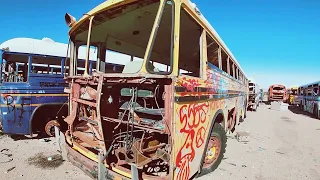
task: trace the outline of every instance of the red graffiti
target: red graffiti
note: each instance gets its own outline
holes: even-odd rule
[[[206,116],[209,109],[209,102],[193,104],[183,105],[180,109],[180,122],[183,126],[179,133],[187,134],[187,138],[177,155],[176,162],[177,167],[180,169],[177,178],[180,180],[184,180],[189,178],[190,172],[190,164],[193,160],[195,156],[195,148],[200,148],[205,142],[205,137],[206,127],[203,126],[206,121]]]
[[[195,87],[200,86],[199,80],[197,79],[187,79],[185,76],[182,80],[182,82],[180,82],[181,86],[185,87],[187,90],[186,92],[181,93],[181,96],[185,96],[189,93],[187,91],[192,92],[192,95],[197,95],[197,92],[195,92]]]
[[[201,127],[198,131],[196,135],[196,147],[199,148],[205,143],[205,137],[206,129],[203,127]]]

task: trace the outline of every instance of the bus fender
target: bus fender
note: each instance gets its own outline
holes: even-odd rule
[[[213,118],[213,120],[210,126],[210,128],[208,132],[209,132],[206,140],[204,151],[207,149],[208,144],[209,140],[209,136],[213,128],[215,123],[216,123],[217,118],[220,114],[222,117],[222,121],[220,122],[224,128],[225,126],[225,119],[224,114],[222,109],[218,109],[220,110],[217,110]],[[200,173],[203,166],[203,162],[205,157],[205,153],[203,151],[202,157],[200,163],[200,165],[198,169],[198,174]]]
[[[39,106],[35,108],[30,117],[29,126],[29,131],[31,136],[33,133],[32,125],[33,121],[36,117],[37,112],[39,112],[42,108],[47,107],[57,107],[61,108],[60,110],[64,109],[62,108],[67,108],[68,106],[68,104],[66,103],[45,103],[47,104],[42,104]],[[64,107],[65,106],[67,107]]]

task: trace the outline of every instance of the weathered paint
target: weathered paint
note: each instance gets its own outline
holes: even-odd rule
[[[287,98],[287,91],[285,86],[280,84],[274,84],[269,87],[268,94],[268,101],[279,101],[286,102]],[[282,89],[280,90],[276,90],[276,88]]]
[[[192,78],[180,76],[176,83],[176,89],[181,86],[185,88],[185,92],[176,92],[175,97],[195,97],[193,101],[185,102],[175,102],[174,107],[175,113],[174,120],[175,124],[174,143],[174,154],[176,166],[174,179],[183,180],[191,178],[198,170],[201,163],[202,154],[204,153],[205,144],[208,137],[210,128],[213,124],[215,119],[212,118],[218,110],[222,110],[224,118],[228,118],[228,111],[235,107],[236,107],[236,117],[235,121],[239,123],[239,116],[243,117],[244,105],[247,94],[246,87],[239,81],[231,77],[227,74],[216,67],[209,64],[206,71],[207,75],[207,79]],[[225,126],[227,132],[227,119],[225,119]],[[202,89],[205,91],[198,91]]]
[[[298,95],[295,99],[295,101],[298,101],[298,103],[301,109],[312,114],[316,116],[316,118],[320,118],[320,89],[319,91],[320,85],[320,81],[316,82],[301,86],[298,89]]]
[[[67,85],[63,79],[63,75],[41,74],[33,74],[29,72],[28,75],[28,82],[5,82],[1,83],[0,89],[1,97],[0,103],[1,107],[1,115],[3,132],[10,134],[31,134],[32,131],[31,122],[32,115],[36,108],[44,104],[62,104],[68,101],[68,95],[63,92],[64,89]]]
[[[104,83],[119,82],[123,82],[138,83],[143,78],[147,78],[153,80],[157,78],[168,78],[172,79],[174,88],[174,93],[170,94],[172,97],[173,106],[171,110],[172,114],[165,116],[174,116],[168,122],[172,123],[168,125],[171,129],[171,153],[170,172],[169,179],[188,179],[192,176],[197,173],[202,163],[202,158],[208,137],[209,132],[215,121],[214,117],[217,112],[222,112],[224,118],[223,125],[226,130],[231,130],[228,127],[228,117],[238,125],[240,116],[243,118],[246,108],[247,96],[247,85],[243,82],[232,77],[220,69],[206,62],[206,58],[202,59],[202,68],[201,73],[205,74],[200,78],[188,76],[176,76],[177,73],[179,53],[179,23],[180,3],[185,3],[186,9],[207,31],[207,33],[213,36],[235,62],[237,62],[231,53],[210,25],[200,16],[199,17],[188,1],[185,0],[181,1],[174,1],[176,6],[176,11],[175,18],[176,18],[173,63],[174,65],[172,74],[165,76],[148,74],[145,66],[136,74],[102,74],[105,78]],[[70,93],[73,98],[69,101],[73,104],[71,108],[71,114],[65,119],[71,126],[77,115],[78,104],[84,104],[91,105],[86,101],[79,101],[78,96],[79,85],[88,85],[83,77],[69,76],[69,82],[75,82],[73,86],[76,90]],[[94,15],[109,8],[123,5],[133,1],[107,1],[88,13]],[[76,33],[77,29],[86,19],[86,16],[72,27],[70,34]],[[97,73],[88,79],[98,79],[101,74]],[[83,151],[80,153],[89,158],[90,154]],[[100,108],[99,102],[94,102],[94,107]],[[92,84],[102,83],[101,79],[97,82],[89,82]],[[149,45],[145,52],[149,52],[150,48]],[[112,120],[116,122],[120,122],[117,118]],[[98,87],[97,93],[101,96],[100,92]],[[72,141],[67,143],[72,147]],[[100,123],[101,117],[96,119]],[[98,130],[102,132],[100,124]],[[74,150],[79,148],[73,145]],[[96,115],[100,116],[99,110]],[[167,108],[165,112],[170,112]],[[152,33],[150,39],[154,36]],[[126,172],[118,172],[121,174]]]

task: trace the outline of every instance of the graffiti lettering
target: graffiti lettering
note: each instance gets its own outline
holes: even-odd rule
[[[56,82],[40,82],[40,87],[66,87],[69,85],[67,83],[63,82],[58,82],[60,83]]]
[[[204,143],[206,129],[204,125],[206,121],[206,117],[209,107],[209,103],[205,102],[205,103],[192,104],[184,105],[180,108],[180,122],[183,126],[179,132],[188,135],[183,145],[177,155],[176,164],[179,169],[178,175],[178,179],[184,180],[189,178],[190,172],[190,162],[192,162],[195,156],[195,148],[201,147]]]

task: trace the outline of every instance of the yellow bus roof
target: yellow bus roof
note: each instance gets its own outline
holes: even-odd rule
[[[244,72],[237,60],[229,49],[212,26],[202,14],[198,15],[195,9],[195,4],[193,3],[189,0],[179,0],[188,10],[192,12],[191,16],[192,16],[210,33],[226,52],[235,62],[240,70],[241,70],[242,74],[247,78],[247,77]],[[114,7],[119,6],[133,2],[137,1],[139,0],[109,0],[102,3],[91,10],[78,21],[70,28],[69,34],[70,34],[74,31],[84,22],[91,16],[95,15],[101,12],[111,8]],[[172,0],[176,2],[178,0]]]

